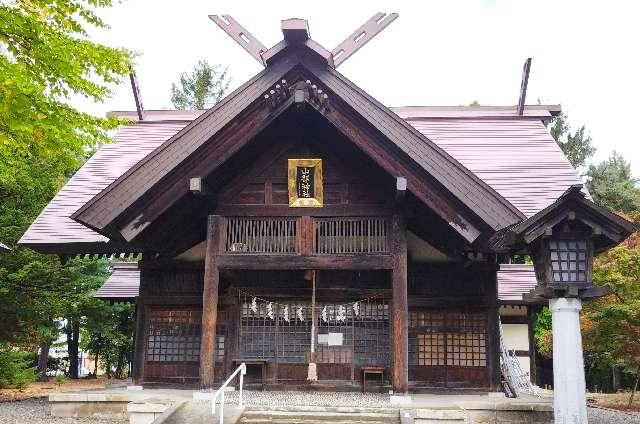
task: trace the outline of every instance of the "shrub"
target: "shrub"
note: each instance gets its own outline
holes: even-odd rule
[[[55,380],[56,384],[60,387],[62,385],[66,382],[66,378],[64,374],[59,374],[55,376]]]
[[[0,346],[0,388],[15,387],[19,389],[23,389],[36,380],[37,375],[36,368],[31,366],[31,354],[27,352],[20,352],[11,350],[8,346]]]

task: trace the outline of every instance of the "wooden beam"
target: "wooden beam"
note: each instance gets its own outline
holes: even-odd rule
[[[407,179],[404,177],[396,177],[396,201],[402,201],[405,197],[406,192],[407,188]]]
[[[209,15],[209,18],[213,21],[254,58],[261,64],[264,65],[264,62],[262,58],[262,53],[268,50],[267,48],[229,15]]]
[[[383,169],[391,175],[403,175],[407,180],[407,189],[412,193],[446,222],[468,242],[473,243],[482,232],[461,215],[454,204],[433,187],[425,182],[426,178],[419,170],[403,161],[396,151],[385,146],[380,137],[367,130],[367,125],[357,118],[349,114],[338,101],[334,101],[329,112],[321,114],[345,136],[370,157]]]
[[[532,59],[533,58],[527,58],[524,65],[523,70],[521,82],[520,92],[518,104],[517,109],[517,113],[519,116],[523,116],[525,104],[528,82]]]
[[[398,17],[399,13],[391,13],[387,15],[386,13],[377,13],[349,36],[345,40],[332,50],[332,54],[335,67],[337,67],[372,39]]]
[[[392,387],[395,394],[405,394],[408,390],[408,306],[407,283],[407,258],[406,227],[404,219],[401,215],[394,215],[391,225],[393,263],[392,276],[392,309],[391,313],[392,337]]]
[[[392,269],[393,265],[392,256],[383,254],[319,255],[304,256],[298,255],[262,255],[240,254],[222,254],[217,259],[217,264],[220,269],[238,269],[255,270],[270,269],[274,270],[337,269],[365,270],[382,269]]]
[[[493,274],[493,278],[489,279],[487,293],[493,300],[492,304],[488,307],[487,312],[488,316],[487,325],[488,342],[487,359],[490,387],[490,391],[496,392],[501,390],[500,348],[499,333],[500,335],[499,320],[498,285],[497,276],[497,270]]]
[[[131,68],[129,76],[136,106],[137,115],[139,120],[142,121],[144,118],[144,108],[142,102],[142,98],[140,92],[139,85],[135,71]]]
[[[206,246],[202,312],[201,338],[200,357],[200,385],[201,389],[209,389],[213,387],[214,383],[214,375],[216,336],[217,310],[218,298],[219,272],[217,258],[220,251],[222,224],[222,217],[213,215],[209,217],[207,225],[207,246]]]
[[[294,18],[292,19],[281,20],[281,27],[285,41],[292,44],[305,42],[306,40],[310,38],[308,22],[307,20]]]

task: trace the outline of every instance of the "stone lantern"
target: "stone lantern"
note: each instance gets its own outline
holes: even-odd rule
[[[594,256],[616,245],[630,235],[634,228],[633,223],[600,207],[585,197],[580,184],[571,187],[551,205],[526,220],[502,230],[492,237],[490,243],[497,252],[520,253],[529,254],[533,260],[538,286],[525,296],[523,300],[533,303],[548,303],[553,318],[554,411],[556,423],[587,423],[584,368],[579,316],[583,300],[595,298],[607,294],[606,288],[594,286],[592,279],[592,268]]]

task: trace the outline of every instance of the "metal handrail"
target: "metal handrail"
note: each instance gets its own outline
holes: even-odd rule
[[[220,416],[219,423],[223,424],[224,408],[225,399],[224,398],[224,390],[240,371],[239,384],[239,396],[238,407],[242,409],[243,403],[243,377],[246,373],[246,363],[241,363],[240,365],[231,375],[221,386],[214,395],[212,399],[212,414],[215,415],[216,409],[216,402],[219,395],[221,398]]]

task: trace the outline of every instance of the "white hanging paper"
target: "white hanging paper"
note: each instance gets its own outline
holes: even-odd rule
[[[273,306],[272,302],[269,302],[267,305],[267,317],[272,320],[274,319]]]
[[[322,319],[325,323],[328,322],[327,309],[327,307],[325,306],[322,311],[321,316]]]
[[[250,308],[253,313],[257,313],[257,298],[253,296]]]
[[[353,305],[353,312],[355,317],[358,317],[360,313],[360,302],[356,301]]]
[[[290,322],[289,313],[289,309],[288,305],[285,305],[283,311],[283,318],[287,323]]]
[[[337,315],[336,320],[340,322],[344,322],[346,319],[346,309],[344,305],[340,305],[338,311]]]
[[[297,309],[297,316],[300,321],[303,322],[305,321],[304,317],[303,308],[304,307],[300,306]]]

